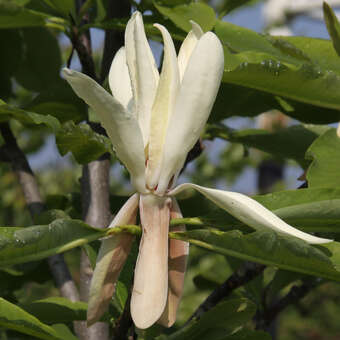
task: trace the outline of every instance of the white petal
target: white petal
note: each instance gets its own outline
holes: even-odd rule
[[[98,321],[108,308],[114,292],[116,282],[128,256],[135,236],[128,234],[121,234],[103,240],[98,255],[96,265],[91,282],[87,315],[87,324],[89,326]],[[139,201],[139,195],[134,193],[123,206],[111,223],[109,227],[112,228],[119,225],[134,224],[136,221],[137,210]]]
[[[151,119],[148,153],[147,169],[146,174],[146,183],[149,188],[153,188],[157,185],[161,169],[161,163],[163,155],[163,149],[169,120],[173,111],[175,102],[179,88],[179,74],[175,48],[169,32],[162,25],[154,24],[161,31],[164,42],[164,57],[162,69],[156,94],[154,104],[152,108]]]
[[[169,195],[175,195],[184,190],[191,188],[196,190],[212,201],[218,206],[247,225],[256,229],[268,228],[280,232],[294,236],[303,240],[311,244],[319,244],[331,242],[333,240],[316,237],[303,232],[287,224],[269,210],[256,201],[245,195],[238,193],[219,190],[207,188],[190,183],[186,183],[179,186],[169,193]]]
[[[198,24],[193,21],[191,21],[192,27],[192,29],[188,34],[184,40],[181,46],[178,56],[178,64],[179,68],[180,78],[182,80],[184,73],[184,72],[189,61],[191,55],[198,41],[203,35],[204,34],[201,28]]]
[[[131,313],[133,321],[138,328],[144,329],[149,327],[159,319],[166,305],[168,290],[168,235],[170,212],[170,198],[162,198],[151,195],[141,195],[140,200],[140,216],[143,232],[137,261],[135,270],[133,290],[131,300]]]
[[[119,159],[123,162],[130,174],[132,183],[138,192],[145,192],[145,161],[142,135],[138,123],[135,118],[128,113],[120,103],[95,81],[82,73],[64,68],[63,74],[77,95],[85,101],[94,111],[97,114],[111,141]]]
[[[198,42],[190,58],[190,62],[187,66],[176,102],[174,112],[170,120],[163,153],[164,155],[162,166],[161,174],[158,186],[157,192],[161,194],[165,192],[171,179],[179,170],[183,165],[188,153],[199,137],[205,125],[217,94],[223,72],[224,58],[222,46],[218,38],[211,32],[206,32]]]
[[[108,79],[110,87],[113,97],[117,99],[124,107],[125,109],[129,110],[133,104],[132,101],[132,95],[131,82],[127,65],[126,61],[126,57],[125,48],[121,47],[116,54],[112,62],[109,73]]]
[[[176,319],[177,311],[183,292],[184,280],[189,252],[189,243],[187,242],[174,239],[169,239],[169,284],[167,304],[161,317],[158,321],[158,323],[166,327],[171,327],[175,323]],[[181,218],[183,217],[176,200],[173,198],[170,213],[170,219]],[[182,231],[186,231],[185,225],[177,225],[169,228],[171,232]]]
[[[127,24],[125,34],[125,43],[127,63],[130,75],[135,106],[135,110],[143,134],[144,146],[146,146],[149,138],[149,134],[151,114],[151,109],[153,104],[158,82],[159,76],[154,58],[145,34],[142,16],[139,12],[135,12]]]

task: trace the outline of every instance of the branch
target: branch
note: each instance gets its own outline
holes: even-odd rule
[[[1,149],[2,152],[11,163],[14,172],[18,178],[20,184],[25,198],[26,203],[33,220],[46,209],[41,198],[37,182],[33,172],[29,164],[25,155],[19,147],[15,138],[8,124],[9,123],[0,123],[0,131],[5,142],[4,146]],[[79,296],[78,291],[71,277],[71,275],[65,262],[62,253],[48,258],[48,263],[56,284],[60,291],[61,295],[73,301],[79,300]]]
[[[245,262],[243,266],[236,271],[220,286],[215,289],[198,308],[187,321],[186,324],[188,324],[191,320],[196,319],[196,320],[200,319],[203,314],[211,309],[216,305],[223,299],[227,297],[236,289],[245,284],[249,282],[258,276],[263,272],[266,267],[265,265],[249,262]]]

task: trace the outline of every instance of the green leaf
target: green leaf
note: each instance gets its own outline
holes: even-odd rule
[[[1,327],[13,330],[29,335],[42,339],[48,339],[46,340],[57,339],[62,339],[55,330],[51,327],[41,322],[36,318],[17,306],[7,301],[0,297],[0,325]]]
[[[211,7],[201,2],[193,2],[189,4],[183,4],[171,6],[165,6],[161,5],[158,1],[154,1],[154,4],[158,11],[164,16],[170,19],[173,23],[184,31],[189,32],[191,28],[190,20],[192,20],[199,24],[204,31],[210,31],[214,27],[216,20],[215,12]]]
[[[340,84],[340,65],[336,54],[329,41],[319,39],[299,37],[275,38],[262,36],[253,31],[225,22],[217,21],[215,28],[217,34],[224,44],[225,60],[225,69],[223,81],[256,89],[285,97],[308,104],[339,110],[340,106],[338,91]]]
[[[66,325],[62,324],[56,324],[51,326],[57,333],[59,338],[63,340],[79,340],[79,338],[74,335],[69,329]]]
[[[199,320],[193,320],[186,326],[174,333],[170,335],[167,339],[186,340],[196,339],[209,340],[209,339],[220,340],[225,339],[226,335],[231,333],[236,329],[242,326],[252,318],[255,313],[256,309],[255,305],[249,300],[243,298],[241,299],[230,299],[222,301],[209,311],[203,314]]]
[[[221,7],[219,17],[221,18],[232,11],[242,6],[249,4],[253,4],[259,1],[257,0],[225,0],[222,4],[222,9]]]
[[[25,124],[43,124],[51,128],[54,132],[58,131],[60,127],[60,123],[55,117],[48,115],[43,115],[13,107],[4,103],[4,102],[0,101],[0,121],[6,121],[10,119],[15,119]]]
[[[25,51],[22,62],[19,69],[16,71],[15,76],[18,82],[24,87],[32,91],[43,92],[55,86],[53,85],[61,79],[59,74],[62,62],[59,45],[57,39],[45,28],[39,28],[28,28],[22,31],[23,38],[25,42]]]
[[[75,1],[73,0],[43,0],[45,3],[58,12],[62,14],[65,18],[69,19],[69,18],[71,14],[74,18],[76,13],[75,8]]]
[[[74,302],[62,297],[50,297],[45,299],[34,301],[26,305],[21,306],[24,310],[37,318],[42,322],[47,324],[60,323],[64,323],[73,321],[78,320],[86,320],[87,307],[87,303],[78,301]]]
[[[318,138],[314,142],[307,151],[306,157],[312,160],[312,163],[309,168],[307,174],[307,179],[310,187],[340,187],[340,175],[339,177],[340,163],[339,155],[340,149],[340,139],[335,129],[330,129],[323,134]]]
[[[245,235],[238,231],[223,232],[211,230],[193,230],[183,233],[171,233],[171,236],[177,239],[185,240],[191,243],[209,250],[215,252],[249,261],[261,263],[266,265],[273,266],[283,269],[333,280],[340,281],[339,263],[340,251],[340,243],[334,242],[320,246],[312,246],[297,238],[282,234],[269,230],[258,231]]]
[[[56,141],[60,154],[63,156],[71,151],[78,163],[85,164],[97,159],[103,154],[107,152],[113,153],[109,138],[94,132],[88,124],[82,124],[76,125],[71,121],[64,124],[63,127],[56,136]]]
[[[321,134],[330,129],[328,126],[308,125],[297,125],[281,129],[275,132],[270,132],[266,130],[258,129],[251,129],[234,131],[223,125],[216,125],[208,126],[205,137],[210,139],[213,138],[219,138],[227,140],[231,142],[240,143],[249,147],[253,147],[265,152],[267,152],[282,160],[286,158],[295,160],[304,168],[306,168],[310,162],[304,158],[306,151],[316,138],[318,138]]]
[[[45,115],[49,114],[56,117],[59,121],[63,123],[67,121],[72,120],[76,123],[87,119],[87,107],[84,101],[81,100],[74,92],[64,79],[58,79],[58,81],[52,84],[37,96],[25,108],[28,110]]]
[[[335,14],[330,6],[325,2],[323,2],[323,9],[324,17],[327,29],[330,36],[332,40],[333,46],[338,55],[340,55],[340,24]]]
[[[16,28],[38,26],[45,26],[47,22],[48,16],[43,13],[37,12],[26,8],[22,5],[18,4],[16,1],[10,0],[0,0],[0,28]]]
[[[262,331],[253,331],[246,329],[244,329],[240,331],[224,338],[220,340],[270,340],[272,339],[270,335],[269,334]]]

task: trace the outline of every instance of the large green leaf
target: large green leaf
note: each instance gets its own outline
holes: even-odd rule
[[[87,307],[87,303],[78,301],[74,302],[62,297],[50,297],[45,299],[34,301],[26,305],[21,306],[25,311],[33,315],[37,318],[42,322],[49,324],[60,323],[64,323],[77,320],[86,320]]]
[[[166,6],[161,4],[160,1],[154,1],[154,4],[158,11],[164,16],[170,19],[173,23],[184,31],[189,32],[191,28],[190,20],[192,20],[199,24],[202,27],[203,31],[207,31],[211,30],[214,26],[216,21],[216,16],[214,10],[209,6],[201,2],[192,2],[188,4],[170,5]]]
[[[223,81],[230,83],[246,86],[306,103],[327,108],[340,109],[340,102],[338,94],[338,88],[340,84],[340,67],[337,56],[330,41],[318,39],[300,37],[278,38],[262,36],[253,31],[225,22],[217,21],[215,28],[217,34],[224,44],[225,58],[225,69]]]
[[[276,267],[283,269],[333,280],[340,281],[339,261],[340,251],[340,243],[334,242],[320,246],[312,246],[297,238],[277,233],[270,230],[257,231],[249,234],[243,234],[239,231],[234,231],[224,232],[213,230],[193,230],[182,233],[170,233],[174,238],[188,241],[193,244],[224,255],[233,256],[244,260],[256,262]]]
[[[15,74],[16,79],[21,85],[30,90],[40,92],[45,91],[54,86],[55,83],[61,79],[59,74],[62,62],[61,58],[61,54],[58,42],[55,36],[50,33],[46,28],[40,27],[38,28],[28,28],[22,31],[23,38],[25,42],[25,52],[23,56],[23,60],[19,68]]]
[[[37,114],[37,113],[24,110],[6,104],[0,100],[0,121],[6,121],[10,119],[15,119],[23,123],[30,124],[43,124],[51,128],[55,133],[60,127],[60,123],[55,117],[48,115]]]
[[[310,187],[340,187],[340,178],[339,174],[340,168],[340,161],[339,157],[340,151],[340,139],[335,129],[330,129],[323,134],[318,138],[314,142],[307,151],[306,156],[310,159],[312,159],[312,163],[309,168],[307,174],[307,179]]]
[[[259,129],[233,130],[223,125],[215,125],[207,127],[205,138],[221,138],[233,142],[240,143],[249,147],[253,147],[272,154],[276,157],[284,159],[286,158],[296,160],[304,169],[311,162],[305,159],[305,155],[306,151],[316,138],[329,129],[331,129],[327,126],[309,125],[297,125],[281,129],[275,132],[270,132],[266,130]]]
[[[37,338],[50,340],[59,339],[63,338],[59,336],[57,331],[51,327],[41,322],[35,317],[25,311],[17,306],[7,301],[0,297],[0,325],[1,327],[10,329],[29,335],[33,336]]]
[[[189,340],[198,338],[204,340],[214,339],[215,340],[222,340],[226,338],[226,335],[230,334],[235,330],[246,324],[254,316],[257,307],[249,300],[242,298],[240,299],[230,299],[222,301],[209,311],[203,314],[199,320],[193,320],[181,329],[167,337],[160,336],[156,339],[162,340],[163,339]]]
[[[64,124],[62,128],[56,136],[56,141],[60,154],[64,156],[66,154],[71,151],[78,163],[85,164],[97,159],[103,154],[107,152],[113,153],[109,138],[94,132],[88,124],[83,124],[75,125],[72,121]]]

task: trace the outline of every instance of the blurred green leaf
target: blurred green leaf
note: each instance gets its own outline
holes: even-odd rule
[[[255,313],[256,309],[255,305],[251,301],[241,298],[243,299],[230,299],[222,301],[210,310],[202,315],[199,320],[193,320],[187,325],[164,339],[189,340],[198,338],[203,340],[221,340],[226,338],[226,335],[230,334],[238,328],[241,327],[252,318]],[[162,337],[156,338],[160,340],[163,338]]]
[[[59,338],[60,338],[63,340],[79,340],[79,338],[74,335],[66,325],[62,324],[55,324],[51,326],[57,333]]]
[[[15,78],[21,85],[29,90],[40,92],[43,92],[54,87],[54,85],[60,78],[59,74],[61,66],[61,55],[59,45],[57,39],[45,28],[39,27],[41,28],[28,28],[22,31],[22,34],[25,45],[25,52],[21,63],[15,74]]]
[[[278,268],[329,279],[331,280],[340,281],[339,263],[340,251],[340,243],[334,242],[318,246],[312,246],[297,238],[279,233],[269,230],[258,231],[245,235],[238,231],[223,232],[210,230],[194,230],[181,233],[171,233],[171,236],[177,239],[185,240],[191,243],[209,250],[215,252],[249,261],[261,263],[266,265],[278,267]]]
[[[340,24],[334,12],[327,2],[323,1],[323,12],[326,25],[329,34],[332,40],[333,46],[338,55],[340,56]]]
[[[16,28],[38,26],[45,26],[49,16],[43,13],[28,9],[24,7],[24,3],[12,0],[0,0],[0,28]]]
[[[224,44],[225,60],[225,69],[223,81],[253,88],[285,97],[298,101],[318,106],[340,110],[340,102],[338,94],[338,88],[340,84],[340,66],[338,58],[329,41],[312,38],[296,37],[278,38],[262,36],[255,32],[226,22],[217,21],[215,28],[217,34]]]
[[[222,339],[220,340],[270,340],[272,339],[271,336],[263,331],[253,331],[245,329],[242,330],[233,334]]]
[[[259,1],[257,0],[224,0],[222,3],[221,7],[219,9],[220,14],[219,15],[220,18],[228,14],[232,11],[239,8],[239,7],[250,4],[253,4]]]
[[[219,138],[227,140],[231,142],[240,143],[249,147],[253,147],[265,152],[267,152],[282,160],[286,158],[295,160],[304,168],[306,168],[310,162],[304,158],[306,151],[313,141],[330,128],[328,126],[316,125],[297,125],[286,128],[279,129],[278,131],[272,132],[260,129],[233,130],[223,125],[212,125],[207,128],[205,136],[207,138]]]
[[[21,306],[24,310],[39,319],[41,322],[49,324],[60,323],[64,323],[77,320],[86,320],[87,307],[87,303],[79,301],[73,302],[65,298],[61,297],[50,297],[45,299],[34,301],[26,305]]]
[[[75,16],[75,1],[73,0],[43,0],[45,3],[58,12],[62,14],[65,18],[69,19],[69,17],[71,14],[74,18]]]
[[[188,4],[172,5],[163,5],[158,1],[154,1],[154,4],[158,11],[164,16],[170,19],[173,23],[184,31],[189,32],[191,28],[190,20],[192,20],[199,24],[204,31],[210,31],[214,27],[216,20],[216,16],[214,10],[209,6],[201,2],[192,2]]]
[[[56,141],[60,154],[63,156],[71,151],[78,163],[85,164],[97,159],[103,154],[107,152],[113,153],[110,141],[108,138],[95,132],[86,124],[75,125],[72,121],[64,124],[56,136]]]
[[[22,309],[11,303],[7,301],[0,297],[0,326],[5,328],[10,329],[29,335],[42,339],[48,339],[46,340],[57,339],[63,339],[58,334],[56,330],[49,326],[41,322],[36,318]]]
[[[312,160],[312,163],[309,168],[307,174],[307,178],[309,186],[314,188],[317,187],[329,187],[331,188],[340,186],[340,175],[339,177],[340,161],[339,157],[340,151],[340,139],[335,129],[330,129],[323,134],[318,138],[314,142],[307,151],[306,157]]]

